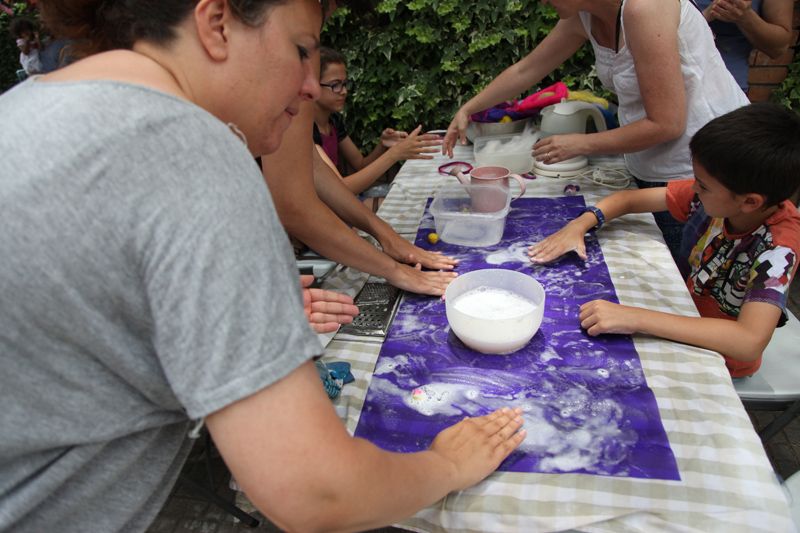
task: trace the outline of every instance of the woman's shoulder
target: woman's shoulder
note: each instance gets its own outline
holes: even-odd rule
[[[623,16],[628,22],[637,23],[653,19],[675,17],[679,16],[681,8],[681,1],[647,0],[625,0],[623,6]]]

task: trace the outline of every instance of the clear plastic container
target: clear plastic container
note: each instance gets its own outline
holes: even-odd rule
[[[455,245],[481,247],[497,244],[502,238],[505,226],[506,217],[509,211],[510,197],[509,189],[497,185],[467,184],[455,183],[444,185],[436,194],[429,210],[434,218],[436,232],[442,241]],[[491,210],[486,209],[486,206],[493,206]]]
[[[474,142],[474,156],[477,166],[502,166],[508,168],[512,173],[523,174],[529,172],[533,165],[532,146],[536,139],[530,135],[496,135],[476,138]]]

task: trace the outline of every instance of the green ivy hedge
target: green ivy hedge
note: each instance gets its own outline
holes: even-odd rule
[[[380,0],[372,13],[357,16],[346,8],[338,9],[326,24],[322,39],[324,44],[342,52],[348,60],[348,75],[357,84],[349,96],[345,113],[351,134],[362,147],[374,143],[383,127],[395,127],[409,131],[421,123],[427,129],[446,128],[458,107],[475,94],[505,68],[521,58],[545,37],[558,20],[555,10],[534,0]],[[586,46],[541,85],[546,86],[555,81],[563,81],[572,89],[599,89],[600,85],[594,76],[592,47]]]
[[[345,114],[351,135],[362,148],[370,148],[383,128],[391,126],[411,131],[420,122],[427,129],[445,128],[460,105],[474,95],[505,68],[521,58],[550,31],[558,19],[554,9],[532,0],[380,0],[373,12],[357,16],[346,8],[338,9],[327,23],[323,33],[323,44],[341,51],[348,60],[348,76],[356,82],[355,90],[350,93]],[[542,81],[541,86],[562,80],[572,89],[588,89],[606,96],[594,73],[592,49],[587,45],[550,77]],[[800,112],[800,52],[797,52],[786,81],[773,93],[773,99]]]

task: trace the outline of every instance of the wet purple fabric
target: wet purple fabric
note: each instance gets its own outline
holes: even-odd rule
[[[499,470],[520,472],[571,473],[678,480],[680,476],[652,392],[648,387],[631,336],[609,335],[593,338],[581,330],[578,317],[580,304],[599,298],[619,302],[595,234],[586,235],[588,259],[585,263],[572,253],[550,266],[534,266],[527,260],[526,247],[552,233],[581,213],[585,204],[582,196],[555,198],[526,198],[513,202],[501,243],[488,248],[465,248],[444,243],[428,244],[427,236],[435,227],[426,209],[415,244],[460,258],[460,273],[482,268],[505,268],[527,273],[542,283],[546,291],[545,317],[539,331],[525,347],[508,355],[483,355],[464,346],[448,327],[443,300],[406,293],[382,347],[355,434],[387,450],[406,452],[425,450],[438,432],[467,416],[481,416],[503,406],[522,407],[528,436],[520,448],[501,464]]]

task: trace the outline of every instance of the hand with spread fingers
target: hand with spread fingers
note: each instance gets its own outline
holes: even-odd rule
[[[318,333],[325,333],[336,331],[340,325],[351,323],[353,319],[359,312],[358,307],[353,304],[353,299],[346,295],[331,291],[308,287],[314,282],[314,275],[300,275],[303,297],[304,312],[311,327]]]
[[[563,228],[539,242],[529,247],[528,254],[531,262],[539,264],[545,264],[556,260],[565,254],[574,251],[584,262],[587,258],[586,249],[584,237],[586,232],[575,224],[567,224]]]
[[[431,446],[431,450],[451,463],[455,471],[455,484],[458,489],[465,489],[477,483],[496,470],[502,461],[521,444],[527,433],[520,429],[523,424],[521,409],[502,408],[484,416],[466,419],[438,433]]]
[[[421,134],[422,125],[420,125],[404,138],[389,148],[389,152],[395,161],[400,161],[416,159],[421,159],[428,160],[433,158],[433,154],[439,153],[438,152],[443,140],[437,135],[433,134]]]

